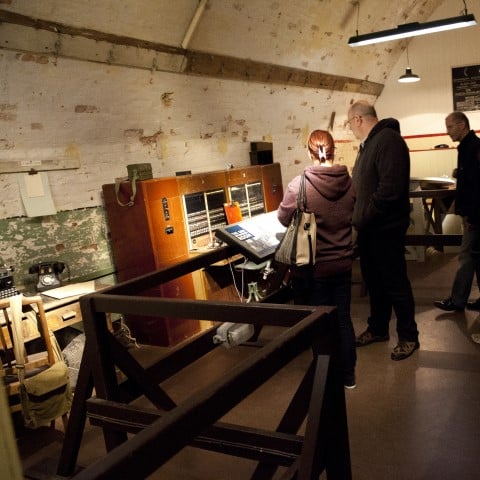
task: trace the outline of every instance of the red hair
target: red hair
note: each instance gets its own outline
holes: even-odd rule
[[[335,146],[333,138],[329,132],[324,130],[315,130],[309,135],[308,146],[309,151],[313,157],[320,161],[330,160],[334,160],[334,150]]]

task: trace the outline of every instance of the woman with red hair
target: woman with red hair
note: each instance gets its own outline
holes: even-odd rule
[[[355,196],[350,175],[346,166],[334,163],[334,140],[329,132],[322,130],[314,130],[309,137],[307,146],[309,159],[312,163],[304,169],[306,188],[306,210],[315,214],[317,228],[315,265],[291,268],[292,284],[295,304],[312,305],[333,305],[337,307],[337,315],[341,341],[341,356],[345,388],[356,388],[355,367],[356,361],[355,336],[350,313],[352,265],[353,261],[352,228],[352,216],[355,200]],[[289,183],[277,212],[279,221],[285,226],[289,224],[297,205],[297,199],[301,176],[299,175]]]

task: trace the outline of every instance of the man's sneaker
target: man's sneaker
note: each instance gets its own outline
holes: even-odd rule
[[[353,374],[351,375],[345,375],[344,380],[344,387],[347,389],[355,389],[356,387],[355,375]]]
[[[474,342],[480,344],[480,335],[479,333],[475,333],[471,335],[471,337],[473,341]]]
[[[467,309],[469,310],[473,310],[480,311],[480,298],[472,302],[468,302],[466,306]]]
[[[405,359],[409,357],[414,351],[420,347],[419,341],[400,341],[394,348],[391,354],[391,359],[396,361]]]
[[[435,301],[433,302],[434,306],[445,311],[463,311],[464,307],[454,304],[451,298],[447,298],[447,299],[439,301]]]
[[[355,344],[357,347],[364,346],[368,345],[375,342],[381,342],[388,341],[389,339],[389,335],[381,336],[375,335],[370,331],[367,329],[355,339]]]

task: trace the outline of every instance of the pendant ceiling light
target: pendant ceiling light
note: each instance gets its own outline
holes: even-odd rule
[[[464,1],[465,10],[463,15],[456,17],[422,23],[415,22],[401,25],[394,29],[387,30],[360,35],[358,33],[358,22],[359,2],[357,2],[357,28],[356,35],[349,39],[348,44],[352,47],[361,46],[422,35],[476,25],[477,23],[473,14],[468,14],[466,6]]]
[[[412,83],[420,81],[420,77],[412,72],[412,70],[409,65],[410,65],[409,58],[408,49],[408,44],[407,44],[406,48],[407,64],[406,73],[398,78],[398,82],[403,83]]]
[[[406,73],[403,75],[399,77],[398,82],[403,83],[412,83],[420,81],[420,77],[412,72],[411,68],[407,67],[406,69]]]

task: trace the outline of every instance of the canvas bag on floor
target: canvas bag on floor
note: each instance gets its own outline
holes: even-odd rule
[[[72,395],[70,384],[68,367],[58,354],[59,349],[55,338],[52,345],[55,353],[56,363],[32,377],[26,378],[23,351],[22,314],[22,295],[16,295],[10,298],[10,307],[12,314],[12,321],[15,350],[16,367],[20,386],[20,396],[25,427],[34,428],[49,425],[51,421],[68,413],[71,407]]]

